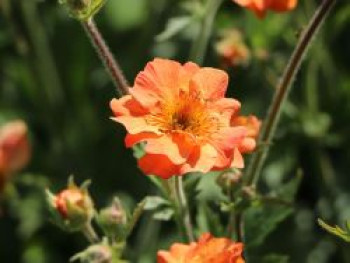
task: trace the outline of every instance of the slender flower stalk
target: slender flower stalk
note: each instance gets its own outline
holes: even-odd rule
[[[174,180],[174,196],[176,204],[178,210],[179,224],[180,222],[185,233],[187,240],[191,242],[194,241],[193,227],[192,224],[188,205],[183,186],[183,183],[182,176],[175,176],[173,180]]]
[[[89,222],[82,231],[82,232],[88,241],[92,244],[99,242],[99,238],[92,226],[91,223],[92,222]]]
[[[86,21],[82,21],[82,25],[90,39],[104,65],[105,65],[106,69],[109,73],[115,85],[120,96],[125,95],[129,93],[128,89],[129,85],[123,73],[113,55],[109,49],[101,34],[92,17]]]
[[[306,53],[314,37],[323,23],[327,15],[336,1],[337,0],[323,0],[323,1],[314,14],[305,30],[302,34],[285,70],[280,82],[277,86],[276,91],[260,136],[258,144],[262,146],[260,151],[256,152],[247,168],[247,173],[245,177],[245,185],[250,185],[255,186],[257,183],[264,163],[268,154],[270,145],[274,136],[278,122],[279,122],[282,109],[288,95],[292,86],[292,83]]]
[[[202,22],[200,30],[197,37],[194,40],[190,53],[190,61],[195,62],[200,65],[203,64],[204,57],[207,49],[214,21],[217,13],[223,1],[224,0],[207,0],[206,12],[202,16]]]

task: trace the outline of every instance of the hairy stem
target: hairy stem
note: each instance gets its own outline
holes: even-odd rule
[[[178,211],[179,222],[181,225],[188,241],[194,241],[193,227],[192,224],[188,205],[183,186],[183,183],[182,176],[175,176],[174,179],[174,197]]]
[[[92,223],[88,223],[82,231],[87,240],[92,244],[97,243],[99,240],[99,238],[96,233],[91,224]]]
[[[215,18],[218,10],[223,1],[224,0],[208,0],[205,13],[202,14],[202,22],[200,30],[197,36],[194,40],[191,48],[190,55],[190,60],[199,64],[200,65],[203,63],[205,54],[207,49],[212,29]]]
[[[121,96],[125,95],[129,93],[128,89],[129,85],[120,67],[114,57],[103,38],[100,32],[93,19],[91,17],[90,19],[82,23],[82,25],[90,39],[95,49],[103,63],[106,69],[109,73],[113,82],[116,87],[118,93]]]
[[[308,25],[301,35],[282,77],[277,86],[276,91],[260,136],[258,145],[262,145],[262,149],[255,153],[247,169],[247,173],[245,177],[245,185],[250,185],[255,186],[257,183],[264,163],[268,154],[270,145],[275,133],[277,125],[280,119],[281,111],[292,86],[292,83],[295,76],[299,69],[306,52],[318,30],[321,26],[336,0],[324,0],[315,12]]]

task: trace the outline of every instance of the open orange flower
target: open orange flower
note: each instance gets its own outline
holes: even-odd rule
[[[156,59],[147,64],[146,68],[137,76],[133,88],[130,88],[130,94],[118,99],[113,99],[110,104],[115,116],[115,120],[125,126],[128,133],[125,140],[126,146],[130,147],[137,143],[146,142],[145,149],[145,155],[139,159],[139,165],[144,174],[152,174],[164,178],[196,171],[206,173],[210,171],[223,169],[231,167],[242,168],[244,165],[241,151],[246,152],[253,149],[244,149],[244,141],[249,135],[249,129],[243,125],[231,124],[232,119],[238,116],[241,104],[235,99],[224,98],[228,82],[228,75],[223,71],[211,68],[202,68],[191,62],[182,65],[174,61],[162,59]]]
[[[212,237],[210,233],[205,233],[199,238],[198,242],[193,242],[187,245],[185,244],[176,243],[171,246],[170,251],[159,251],[157,255],[157,263],[226,263],[244,263],[245,261],[242,257],[243,247],[243,243],[236,243],[226,238],[216,238]]]
[[[284,12],[292,10],[296,7],[298,0],[233,0],[234,2],[255,12],[257,16],[261,18],[264,17],[267,10],[272,10],[278,12]]]

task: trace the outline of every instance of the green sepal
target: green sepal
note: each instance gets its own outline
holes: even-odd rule
[[[65,6],[68,10],[71,16],[78,20],[82,21],[86,21],[93,17],[104,5],[106,2],[106,0],[59,0],[59,3]]]

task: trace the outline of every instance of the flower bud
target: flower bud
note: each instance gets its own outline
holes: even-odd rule
[[[9,176],[17,172],[27,165],[29,161],[31,153],[28,136],[28,130],[26,124],[22,120],[11,121],[0,128],[0,192],[3,187],[8,179]]]
[[[232,170],[230,170],[225,172],[221,174],[217,177],[217,184],[221,187],[226,190],[231,188],[234,186],[239,184],[241,180],[242,176],[242,172],[240,170],[236,169]]]
[[[119,199],[120,198],[115,197],[113,201],[112,205],[108,207],[101,210],[98,216],[98,221],[101,227],[107,236],[113,239],[122,240],[126,239],[127,231],[127,215]]]
[[[93,202],[87,190],[87,183],[85,183],[80,187],[76,186],[72,179],[69,179],[68,187],[56,195],[54,195],[48,191],[47,192],[49,203],[54,213],[57,223],[67,230],[70,231],[79,231],[83,229],[86,225],[90,223],[93,217],[94,213],[94,207]]]

